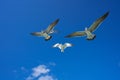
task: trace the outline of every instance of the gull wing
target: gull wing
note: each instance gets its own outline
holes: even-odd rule
[[[85,31],[80,31],[82,32],[75,32],[64,37],[69,38],[79,36],[84,36],[85,35]]]
[[[61,44],[57,43],[54,45],[53,46],[53,47],[57,47]]]
[[[93,23],[88,29],[90,32],[93,32],[104,19],[108,16],[109,12],[106,12],[104,15],[99,18],[94,22]]]
[[[64,45],[67,47],[71,47],[74,46],[70,43],[65,43]]]
[[[42,33],[40,32],[33,32],[29,34],[32,34],[30,35],[37,36],[42,36]]]
[[[56,20],[52,23],[50,24],[46,30],[46,33],[50,33],[50,32],[53,28],[59,21],[59,19]]]
[[[65,48],[74,46],[70,43],[66,43],[64,44]]]

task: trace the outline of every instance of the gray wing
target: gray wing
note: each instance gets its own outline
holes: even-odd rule
[[[83,31],[79,32],[75,32],[64,37],[69,38],[79,36],[84,36],[85,34],[85,32]]]
[[[90,32],[93,32],[104,19],[108,16],[109,12],[106,12],[106,13],[95,21],[88,29]]]
[[[40,32],[33,32],[29,34],[32,34],[30,35],[37,36],[42,36],[42,33]]]
[[[52,23],[50,24],[46,30],[46,33],[50,33],[50,32],[53,28],[59,21],[59,19],[56,20]]]

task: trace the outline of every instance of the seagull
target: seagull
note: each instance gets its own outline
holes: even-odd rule
[[[59,19],[57,19],[47,27],[48,28],[40,32],[32,32],[31,35],[40,37],[44,37],[45,39],[45,41],[47,41],[51,39],[52,37],[52,36],[48,34],[56,33],[55,32],[53,29],[55,25],[59,22]]]
[[[53,45],[54,48],[57,47],[62,51],[60,52],[64,52],[64,48],[65,49],[68,47],[72,47],[74,45],[70,43],[59,44],[61,43],[55,43],[57,44]]]
[[[99,18],[94,22],[93,23],[89,28],[86,27],[84,31],[80,31],[74,32],[73,33],[66,36],[64,37],[68,38],[80,36],[87,36],[87,40],[92,40],[97,36],[94,34],[93,33],[95,30],[106,17],[108,16],[109,12],[106,12],[104,15]]]

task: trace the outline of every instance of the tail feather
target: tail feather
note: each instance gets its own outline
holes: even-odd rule
[[[45,40],[46,41],[50,40],[52,37],[53,36],[48,36],[50,37],[46,37]]]

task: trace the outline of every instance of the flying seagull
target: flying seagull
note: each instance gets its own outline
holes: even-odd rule
[[[99,18],[94,22],[93,23],[89,28],[85,28],[85,31],[78,31],[73,33],[66,36],[64,37],[68,38],[80,36],[87,36],[87,40],[92,40],[97,36],[94,34],[93,33],[95,30],[104,19],[108,16],[109,12],[106,12],[104,15]]]
[[[54,33],[55,31],[53,29],[55,25],[59,22],[59,19],[56,20],[47,27],[48,28],[40,32],[32,32],[31,35],[40,37],[44,37],[47,42],[49,40],[53,37],[50,35],[48,35]]]
[[[59,44],[61,43],[55,43],[57,44],[53,45],[54,48],[57,47],[62,51],[60,52],[64,52],[64,48],[65,49],[68,47],[72,47],[74,45],[70,43]]]

